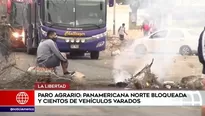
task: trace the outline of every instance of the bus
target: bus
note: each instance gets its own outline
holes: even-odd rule
[[[58,36],[56,43],[58,47],[61,52],[69,52],[71,56],[74,55],[83,55],[86,53],[90,53],[91,59],[98,59],[101,51],[105,50],[106,42],[106,18],[107,0],[15,0],[23,3],[23,9],[21,13],[16,13],[15,15],[21,16],[22,20],[23,30],[25,34],[25,38],[24,42],[27,50],[27,53],[32,54],[35,52],[41,39],[45,38],[46,35],[49,30],[55,31]],[[14,15],[15,14],[11,10],[10,15]],[[12,0],[7,0],[10,1]]]
[[[24,39],[25,41],[24,36],[25,34],[24,33],[23,26],[22,13],[24,5],[20,0],[10,0],[8,1],[7,2],[7,13],[8,13],[7,17],[8,21],[12,28],[12,30],[10,29],[8,33],[8,36],[11,42],[12,49],[13,48],[24,48],[25,46]]]

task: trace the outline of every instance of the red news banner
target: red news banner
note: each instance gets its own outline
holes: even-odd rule
[[[1,90],[0,93],[0,112],[35,112],[35,91],[33,90]],[[50,84],[44,83],[35,83],[35,87],[34,85],[35,90],[68,90],[70,89],[70,85],[67,83],[48,83]],[[205,106],[203,106],[202,109],[202,116],[205,116]]]
[[[34,90],[1,90],[0,93],[0,112],[33,112],[35,111],[34,104],[35,106],[34,95]]]
[[[69,90],[70,88],[70,84],[68,83],[48,83],[50,84],[44,83],[35,83],[35,87],[34,85],[35,90]]]
[[[35,91],[33,90],[1,90],[0,93],[0,112],[35,112]],[[67,83],[35,83],[35,87],[34,85],[35,90],[68,90],[70,89],[70,85]]]

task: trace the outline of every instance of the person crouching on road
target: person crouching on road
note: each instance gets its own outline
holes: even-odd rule
[[[42,39],[37,49],[37,65],[40,67],[50,68],[54,68],[54,69],[59,66],[61,65],[59,64],[61,64],[64,75],[71,75],[71,76],[76,72],[68,72],[67,67],[68,69],[68,58],[67,60],[66,55],[65,53],[61,53],[57,47],[56,42],[55,44],[57,37],[56,32],[54,31],[49,31],[48,30],[46,39]]]

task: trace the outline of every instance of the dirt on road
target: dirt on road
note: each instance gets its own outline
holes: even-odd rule
[[[88,84],[86,88],[87,89],[115,89],[117,88],[107,86],[110,85],[108,84],[114,83],[112,73],[113,65],[114,61],[114,57],[109,57],[111,58],[107,58],[98,60],[94,60],[76,59],[70,60],[71,67],[70,71],[77,67],[77,70],[84,73],[86,77]],[[0,77],[0,88],[3,89],[32,89],[34,84],[36,80],[36,77],[28,75],[25,72],[29,66],[31,66],[35,64],[35,56],[28,55],[23,53],[16,53],[16,61],[17,65],[15,67],[6,69],[6,70]],[[158,68],[159,68],[161,72],[166,72],[164,80],[172,80],[177,81],[181,79],[181,78],[185,76],[196,75],[200,75],[201,73],[201,65],[198,60],[199,59],[195,56],[176,56],[171,60],[170,64],[171,64],[169,69],[162,69],[164,68],[159,66],[164,64],[159,63],[160,59],[156,59],[156,60],[153,65],[152,70],[155,71],[157,67]],[[123,66],[131,73],[135,73],[136,69],[139,69],[145,65],[145,62],[141,59],[135,59],[137,60],[127,61],[127,66]],[[99,71],[98,75],[96,75],[95,71]],[[90,71],[87,70],[88,66]]]
[[[116,89],[108,87],[109,83],[114,83],[114,78],[113,71],[116,67],[116,64],[123,64],[119,66],[131,74],[136,73],[136,70],[139,70],[152,60],[154,57],[154,63],[151,68],[152,72],[156,74],[160,79],[166,80],[179,81],[183,77],[193,75],[200,75],[202,67],[198,60],[197,56],[187,56],[171,55],[171,59],[169,56],[170,54],[165,55],[164,53],[162,58],[159,54],[151,55],[153,54],[148,54],[140,58],[131,59],[129,58],[120,59],[120,60],[116,57],[112,57],[111,54],[106,52],[108,51],[110,46],[108,46],[107,50],[101,54],[100,60],[92,60],[81,58],[83,59],[70,59],[69,70],[76,70],[81,72],[85,74],[88,82],[87,88],[92,89],[90,88],[95,88]],[[11,57],[11,61],[6,62],[5,60],[1,60],[1,66],[16,63],[15,67],[12,65],[0,73],[0,89],[32,89],[37,77],[26,74],[26,70],[30,67],[35,65],[36,57],[35,55],[29,55],[25,53],[19,52],[14,52]],[[132,33],[139,36],[140,31],[134,30]],[[114,44],[109,39],[107,45]],[[60,74],[63,71],[59,70]],[[168,61],[166,61],[168,55]],[[120,47],[121,45],[117,46]]]

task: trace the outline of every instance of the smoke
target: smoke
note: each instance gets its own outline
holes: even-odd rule
[[[170,47],[168,42],[165,42],[164,45],[159,46],[159,49],[161,49],[160,53],[151,54],[151,58],[152,56],[155,60],[154,59],[154,64],[151,68],[152,72],[158,77],[159,81],[163,81],[167,79],[168,79],[169,72],[170,73],[173,69],[172,65],[174,62],[174,60],[176,56],[179,53],[176,51],[171,52],[173,48],[174,50],[176,46]],[[157,52],[156,50],[155,52]]]
[[[114,81],[117,82],[122,82],[131,77],[131,75],[127,69],[126,68],[134,62],[132,62],[135,58],[139,58],[142,57],[142,54],[136,54],[135,52],[136,44],[134,43],[135,44],[127,45],[127,44],[123,47],[121,48],[122,50],[119,56],[116,56],[114,60],[113,66],[114,70],[113,71]],[[128,44],[130,44],[129,42]]]
[[[180,27],[184,28],[203,27],[205,23],[205,15],[200,15],[205,13],[205,8],[204,10],[205,5],[205,1],[201,0],[127,0],[127,1],[130,5],[132,12],[132,17],[135,17],[135,19],[141,19],[139,18],[139,14],[149,15],[147,16],[140,16],[140,17],[148,20],[152,20],[156,25],[159,30],[159,28],[172,27]]]
[[[174,58],[175,54],[167,54],[167,51],[169,51],[169,49],[163,49],[158,53],[146,54],[146,52],[141,42],[142,39],[138,39],[134,40],[132,44],[128,45],[127,45],[120,50],[122,50],[120,55],[119,55],[114,58],[113,69],[114,67],[113,73],[113,77],[115,82],[123,82],[128,79],[133,75],[130,74],[134,74],[140,71],[143,67],[151,62],[152,58],[154,58],[154,63],[151,69],[154,74],[156,74],[157,77],[159,77],[159,81],[162,81],[166,79],[166,74],[172,69],[170,68]],[[168,43],[158,47],[159,49],[162,48],[166,47]]]
[[[143,54],[144,49],[143,47],[139,47],[144,39],[142,38],[138,39],[134,38],[135,40],[130,44],[122,48],[121,53],[120,55],[115,57],[113,65],[114,70],[113,71],[113,77],[116,83],[117,82],[121,82],[131,77],[131,74],[135,73],[142,69],[145,65],[150,63],[152,58],[154,58],[154,63],[151,69],[154,74],[156,74],[161,81],[166,80],[167,76],[173,69],[172,65],[175,59],[175,56],[178,54],[179,50],[176,46],[172,46],[169,41],[164,41],[160,43],[160,41],[151,43],[149,43],[147,47],[152,50],[153,53],[149,54]],[[200,17],[198,14],[205,14],[205,10],[201,9],[201,8],[205,7],[205,3],[200,2],[199,4],[204,4],[203,7],[196,7],[192,6],[191,0],[184,0],[190,2],[190,4],[187,3],[185,7],[179,4],[186,4],[184,3],[179,3],[179,0],[139,0],[141,5],[137,4],[139,6],[137,12],[135,11],[136,7],[132,9],[132,13],[137,13],[141,12],[140,10],[146,11],[146,13],[150,16],[146,19],[154,22],[157,29],[170,27],[185,28],[189,28],[190,26],[196,28],[201,28],[205,23],[205,17],[204,15],[200,15]],[[130,4],[134,4],[131,2],[138,0],[133,0],[128,2],[130,2]],[[135,70],[131,70],[127,67],[133,67],[131,68]]]

